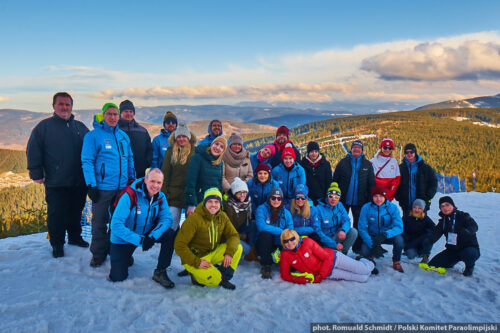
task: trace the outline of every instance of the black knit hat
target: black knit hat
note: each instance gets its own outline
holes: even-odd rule
[[[135,116],[135,108],[133,104],[130,100],[125,100],[121,102],[119,108],[120,106],[120,112],[123,112],[125,110],[132,110]]]
[[[315,150],[319,151],[320,149],[319,144],[317,142],[313,141],[312,141],[307,144],[307,153],[308,153]]]
[[[439,199],[439,206],[441,206],[441,204],[446,202],[450,204],[454,207],[456,207],[453,200],[450,196],[444,196]]]
[[[364,150],[364,146],[361,140],[355,140],[353,143],[352,141],[351,148],[352,151],[353,146],[357,145],[361,147],[362,151]]]
[[[417,150],[415,145],[411,143],[407,143],[409,144],[406,144],[404,148],[404,152],[408,151],[406,150],[411,150],[416,154],[417,154]]]

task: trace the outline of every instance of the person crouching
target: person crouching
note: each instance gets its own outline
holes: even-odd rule
[[[235,289],[235,285],[230,282],[241,258],[242,250],[238,233],[226,214],[221,210],[222,194],[218,188],[211,188],[205,191],[203,202],[199,203],[193,213],[188,216],[182,225],[175,241],[174,247],[185,269],[191,274],[192,284],[204,286],[221,286],[226,289]],[[224,238],[227,243],[222,243]]]

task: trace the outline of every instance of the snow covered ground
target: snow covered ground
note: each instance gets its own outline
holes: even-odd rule
[[[379,261],[380,275],[371,277],[366,284],[341,281],[325,281],[317,285],[296,285],[281,281],[277,267],[273,272],[273,280],[261,280],[258,263],[242,263],[236,273],[233,282],[238,286],[235,291],[213,288],[191,286],[189,278],[180,278],[175,274],[182,269],[179,258],[175,255],[169,275],[177,285],[173,290],[167,290],[151,280],[159,249],[157,244],[150,252],[135,251],[135,264],[129,270],[129,279],[121,283],[111,283],[106,280],[110,268],[108,260],[103,267],[95,269],[89,266],[91,255],[88,250],[66,245],[64,258],[54,260],[44,233],[0,240],[0,332],[117,332],[121,331],[158,332],[251,332],[255,331],[308,332],[310,322],[496,322],[500,316],[500,248],[497,241],[500,231],[500,193],[461,193],[451,195],[459,209],[469,212],[479,225],[478,237],[482,253],[472,279],[461,276],[463,264],[459,264],[444,276],[418,269],[416,261],[410,262],[403,256],[404,275],[392,269],[390,255]],[[437,196],[431,208],[430,217],[437,223]],[[433,248],[433,254],[443,249],[444,243],[442,238]]]

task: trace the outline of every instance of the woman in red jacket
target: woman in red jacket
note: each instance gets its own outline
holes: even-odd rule
[[[283,249],[281,254],[280,265],[281,276],[283,280],[299,284],[312,283],[320,283],[323,279],[346,280],[361,282],[366,282],[374,268],[374,264],[370,261],[363,258],[359,262],[339,252],[332,249],[320,247],[315,241],[308,237],[300,238],[295,230],[285,229],[281,235],[281,242]],[[292,266],[299,273],[289,273]]]

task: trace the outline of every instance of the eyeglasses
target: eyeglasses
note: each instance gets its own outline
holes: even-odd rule
[[[178,123],[174,120],[165,120],[165,122],[163,123],[168,124],[176,124]]]
[[[297,196],[296,195],[295,200],[306,200],[306,198],[301,196]]]
[[[332,194],[328,195],[328,198],[331,199],[339,199],[340,197],[339,195],[335,194]]]
[[[278,196],[272,196],[269,198],[273,201],[282,201],[283,199],[282,197]]]
[[[386,150],[394,150],[394,148],[386,146],[385,146],[381,149]]]
[[[412,150],[407,150],[409,151],[405,151],[405,154],[414,154],[416,153]]]
[[[288,239],[283,239],[283,244],[288,244],[286,243],[292,242],[296,240],[295,236],[292,237]]]

